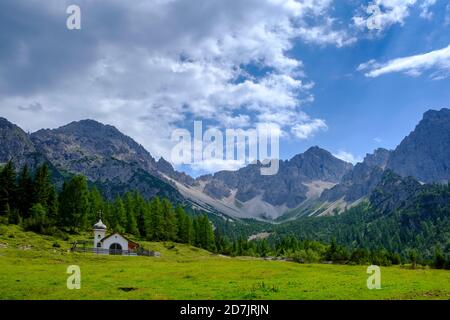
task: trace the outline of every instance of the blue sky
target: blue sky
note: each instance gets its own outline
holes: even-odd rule
[[[170,161],[174,143],[170,136],[177,128],[192,131],[194,120],[204,120],[204,125],[220,129],[250,129],[266,123],[281,132],[280,150],[282,159],[288,159],[312,146],[317,145],[348,161],[358,161],[378,147],[393,148],[414,128],[426,110],[450,107],[450,2],[446,0],[382,0],[366,1],[346,0],[197,0],[195,7],[189,0],[135,1],[131,4],[120,0],[97,1],[79,0],[3,0],[0,4],[0,114],[29,131],[60,126],[72,121],[89,118],[113,125],[143,145],[157,158],[163,156]],[[240,167],[238,163],[212,161],[178,167],[194,175]],[[81,11],[81,30],[67,30],[67,6],[77,4]]]
[[[305,72],[316,84],[313,90],[315,101],[306,107],[310,116],[326,119],[328,130],[300,143],[294,141],[282,147],[284,157],[290,157],[299,150],[303,150],[312,144],[316,144],[334,152],[343,151],[353,154],[355,158],[362,158],[367,153],[378,147],[391,149],[396,147],[404,137],[412,131],[421,118],[423,113],[429,109],[439,109],[450,105],[450,79],[435,80],[429,79],[429,72],[413,77],[400,73],[385,74],[377,78],[369,78],[357,70],[360,64],[372,59],[383,62],[400,57],[413,56],[447,47],[450,43],[450,24],[445,25],[446,9],[446,1],[438,1],[434,7],[432,19],[423,19],[416,13],[406,18],[403,25],[396,24],[374,37],[362,39],[350,46],[339,48],[327,46],[321,47],[297,42],[291,54],[295,56],[301,56],[305,66]]]

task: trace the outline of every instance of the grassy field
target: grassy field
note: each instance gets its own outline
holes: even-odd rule
[[[0,299],[450,299],[450,271],[423,269],[412,270],[406,267],[381,267],[382,290],[368,290],[366,286],[367,275],[365,266],[332,265],[320,264],[300,264],[282,261],[268,261],[251,258],[232,258],[214,255],[208,252],[186,245],[162,243],[141,243],[147,248],[161,252],[161,257],[138,257],[100,256],[89,254],[68,252],[69,242],[25,232],[16,226],[0,226]],[[67,275],[66,270],[69,265],[79,265],[81,269],[81,290],[69,290],[66,286]],[[56,240],[60,244],[61,248],[52,248]]]

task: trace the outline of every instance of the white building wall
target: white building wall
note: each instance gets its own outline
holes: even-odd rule
[[[97,244],[105,237],[105,234],[106,230],[101,229],[97,229],[95,230],[94,231],[94,248],[97,248]]]
[[[101,243],[103,243],[103,249],[109,249],[112,243],[118,243],[122,248],[122,250],[128,250],[128,242],[124,237],[117,233],[109,237]]]

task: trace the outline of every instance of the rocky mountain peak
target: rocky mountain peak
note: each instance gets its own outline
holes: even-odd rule
[[[410,176],[416,177],[420,182],[446,182],[450,179],[450,109],[445,108],[438,111],[434,110],[427,111],[413,132],[408,135],[392,153],[386,166],[403,177]]]
[[[131,138],[123,134],[113,126],[105,125],[93,120],[83,120],[74,122],[56,129],[47,129],[38,131],[32,134],[31,138],[37,149],[41,153],[46,155],[48,159],[58,167],[63,168],[69,171],[82,173],[92,180],[96,180],[107,172],[112,177],[117,176],[121,172],[114,172],[111,168],[116,167],[120,163],[130,164],[147,171],[152,171],[155,167],[155,161],[151,155],[141,145],[137,143]]]
[[[5,118],[1,117],[0,118],[0,128],[6,128],[10,127],[10,128],[14,126],[14,124],[13,124]]]
[[[339,182],[346,173],[352,169],[353,165],[337,158],[333,156],[330,152],[316,146],[310,148],[302,154],[297,155],[289,161],[286,162],[285,166],[290,167],[296,166],[299,175],[308,180],[320,180],[332,182]]]
[[[190,176],[182,172],[179,172],[175,170],[171,163],[166,160],[162,157],[156,162],[156,168],[158,172],[162,173],[171,178],[183,184],[188,185],[192,185],[196,184],[195,179],[194,179]]]
[[[450,109],[446,108],[442,108],[441,110],[429,110],[424,113],[422,122],[423,121],[429,121],[433,122],[443,120],[443,121],[447,121],[450,116]]]
[[[162,157],[157,161],[157,166],[158,170],[164,173],[171,173],[175,171],[171,163],[166,160]]]
[[[388,150],[383,148],[378,148],[371,154],[367,154],[363,161],[365,163],[369,166],[372,167],[377,166],[383,169],[385,168],[388,162],[391,153],[392,152]]]
[[[21,128],[5,119],[0,117],[0,140],[1,144],[0,153],[0,163],[4,163],[12,160],[16,165],[20,166],[24,164],[27,156],[36,151],[35,150],[34,146],[27,133],[22,130]]]

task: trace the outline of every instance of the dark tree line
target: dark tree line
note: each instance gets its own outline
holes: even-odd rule
[[[148,202],[138,191],[128,192],[122,196],[118,196],[112,201],[106,200],[95,186],[89,188],[86,178],[82,176],[75,176],[64,183],[59,194],[51,181],[49,169],[45,164],[41,166],[32,175],[26,165],[17,175],[12,162],[8,162],[0,171],[0,217],[3,222],[23,225],[25,229],[44,234],[60,234],[64,231],[70,232],[88,230],[101,218],[114,231],[131,234],[150,241],[172,241],[191,244],[212,251],[216,251],[213,227],[207,216],[203,215],[192,217],[186,214],[185,210],[180,206],[174,207],[170,201],[166,199],[154,198]]]
[[[215,229],[206,215],[188,215],[182,207],[173,205],[168,199],[153,198],[147,201],[138,191],[128,192],[111,200],[106,200],[95,186],[89,187],[86,178],[82,176],[75,176],[65,182],[59,194],[51,181],[49,169],[46,165],[39,166],[32,174],[26,165],[17,174],[11,161],[0,170],[0,223],[21,224],[25,229],[44,234],[63,235],[67,232],[83,231],[88,230],[101,218],[112,231],[130,234],[149,241],[170,241],[189,244],[217,253],[233,256],[277,257],[300,262],[324,262],[388,265],[409,262],[414,266],[419,262],[424,262],[420,253],[412,244],[431,242],[430,237],[441,237],[448,240],[450,185],[437,187],[424,194],[422,204],[404,213],[396,213],[381,219],[366,205],[359,206],[340,216],[335,217],[302,219],[287,225],[280,226],[269,238],[251,241],[235,235],[226,234],[226,225]],[[450,262],[446,254],[449,242],[443,251],[437,245],[432,258],[424,263],[440,268],[450,268]],[[417,233],[413,233],[399,225],[392,234],[392,226],[400,222],[412,227]],[[417,219],[432,214],[434,219]],[[371,228],[370,234],[366,226]],[[408,245],[402,246],[402,242]]]
[[[398,209],[387,212],[383,212],[369,202],[364,202],[347,210],[342,214],[326,217],[305,217],[289,223],[280,224],[276,228],[276,232],[280,238],[290,234],[299,239],[312,239],[317,241],[330,243],[334,239],[349,252],[358,250],[357,255],[367,257],[366,251],[375,252],[390,252],[400,257],[402,261],[409,261],[413,264],[418,263],[435,266],[439,268],[450,268],[450,183],[448,184],[428,185],[419,193],[409,200],[401,204]]]

